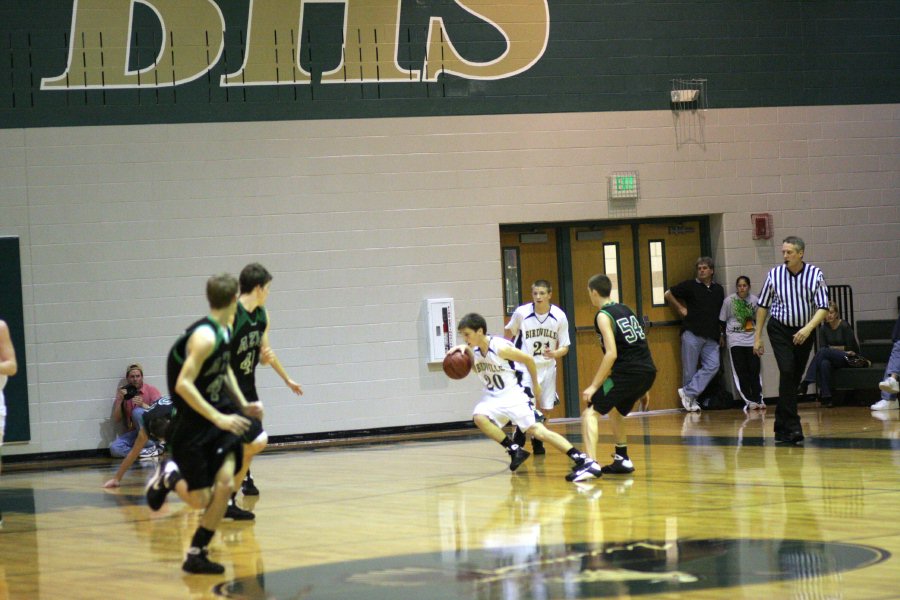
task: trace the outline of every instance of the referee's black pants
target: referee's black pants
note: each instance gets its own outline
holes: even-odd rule
[[[793,344],[793,336],[802,328],[787,326],[772,317],[767,324],[767,331],[779,372],[779,397],[776,410],[775,427],[775,433],[787,435],[802,434],[802,428],[797,409],[797,390],[804,373],[813,345],[813,336],[809,337],[802,345]]]

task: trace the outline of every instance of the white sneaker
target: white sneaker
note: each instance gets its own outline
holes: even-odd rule
[[[682,404],[685,410],[690,412],[692,410],[691,406],[692,406],[693,399],[685,394],[684,388],[678,388],[677,392],[680,398]]]
[[[895,395],[900,394],[900,382],[893,377],[889,376],[883,381],[879,383],[879,390]]]
[[[139,459],[151,458],[156,457],[161,455],[161,449],[157,446],[153,446],[142,449],[139,455]]]
[[[699,404],[696,399],[690,398],[690,406],[689,410],[692,412],[700,412],[701,408]]]
[[[755,410],[760,408],[759,404],[753,401],[747,401],[744,408],[744,412],[746,412],[750,410]]]
[[[602,476],[601,468],[594,460],[588,460],[583,467],[575,472],[572,481],[577,482],[581,482],[599,478]]]
[[[873,411],[894,410],[898,409],[898,400],[885,400],[883,399],[873,405],[869,408]]]

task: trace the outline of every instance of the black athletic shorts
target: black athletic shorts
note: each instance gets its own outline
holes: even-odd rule
[[[243,444],[250,444],[261,434],[265,432],[261,421],[254,417],[249,417],[245,416],[251,423],[247,431],[242,435],[241,440]]]
[[[241,438],[227,431],[222,430],[210,424],[191,427],[189,431],[182,421],[173,430],[170,442],[173,458],[187,484],[190,491],[212,487],[215,477],[229,453],[233,453],[235,457],[234,473],[239,472],[242,466],[243,456]]]
[[[651,388],[656,376],[656,371],[651,372],[633,372],[610,375],[601,387],[591,398],[590,405],[594,410],[602,415],[606,415],[615,407],[622,416],[628,415],[637,400],[641,398]]]
[[[265,431],[261,421],[259,419],[245,415],[239,409],[236,402],[233,401],[233,405],[226,408],[224,411],[229,414],[237,414],[251,421],[250,427],[241,437],[242,443],[247,444],[251,443],[261,434]],[[247,402],[251,404],[259,401],[255,388],[245,389],[241,388]]]

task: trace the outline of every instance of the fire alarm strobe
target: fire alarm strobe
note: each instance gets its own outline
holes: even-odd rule
[[[751,214],[753,229],[753,239],[770,239],[773,235],[773,222],[771,214],[767,213]]]

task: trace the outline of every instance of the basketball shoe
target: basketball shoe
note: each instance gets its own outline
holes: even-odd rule
[[[511,458],[510,466],[509,467],[510,471],[516,471],[519,467],[531,454],[518,445],[515,445],[507,451]]]
[[[601,470],[603,474],[624,474],[633,473],[635,469],[631,460],[628,458],[623,457],[617,454],[613,454],[613,462],[607,465],[603,466]]]
[[[255,486],[253,478],[248,474],[242,483],[242,492],[244,496],[259,496],[259,489]]]
[[[255,520],[255,514],[250,511],[242,509],[232,502],[228,504],[223,518],[239,521]]]
[[[602,477],[602,469],[594,460],[586,460],[581,467],[566,476],[567,481],[581,482]]]
[[[154,473],[148,481],[146,487],[146,499],[151,510],[156,511],[162,507],[166,497],[180,478],[180,474],[177,466],[172,460],[158,463]]]
[[[218,563],[208,560],[208,552],[205,548],[198,551],[192,549],[188,551],[186,558],[182,566],[182,570],[189,573],[196,574],[222,574],[225,570],[224,566]]]

